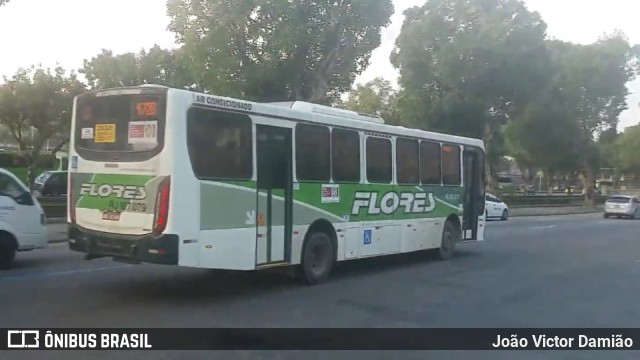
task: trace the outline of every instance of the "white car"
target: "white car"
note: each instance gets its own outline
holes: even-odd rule
[[[27,186],[18,178],[10,172],[0,168],[0,269],[5,270],[11,268],[17,252],[46,248],[48,244],[45,216],[44,211],[37,199],[32,196]]]
[[[509,209],[507,205],[497,197],[491,194],[487,193],[486,196],[486,201],[485,205],[486,211],[486,218],[489,219],[494,218],[498,218],[502,220],[507,220],[509,216]]]

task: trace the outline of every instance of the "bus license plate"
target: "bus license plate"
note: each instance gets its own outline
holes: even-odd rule
[[[102,220],[111,221],[119,221],[120,217],[120,213],[118,212],[106,212],[102,214]]]

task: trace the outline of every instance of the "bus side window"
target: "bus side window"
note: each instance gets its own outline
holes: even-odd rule
[[[398,138],[396,141],[396,157],[397,179],[398,184],[415,185],[419,184],[420,177],[419,176],[419,144],[417,140]]]
[[[189,155],[195,175],[201,179],[228,179],[243,180],[250,179],[253,173],[252,156],[252,121],[247,115],[197,108],[191,108],[188,113],[187,131]]]
[[[441,153],[440,144],[434,142],[422,141],[420,144],[420,176],[422,184],[439,185],[441,184]]]
[[[391,183],[392,179],[392,151],[391,142],[389,139],[373,137],[368,137],[366,140],[366,164],[367,180],[372,183]]]
[[[442,177],[443,185],[460,185],[461,181],[460,147],[456,145],[442,145]]]
[[[334,128],[332,131],[332,177],[335,182],[359,182],[361,177],[360,170],[360,143],[359,134],[357,131]]]
[[[302,181],[329,181],[331,177],[330,132],[328,127],[315,125],[301,124],[296,125],[295,133],[296,159],[296,170],[297,180]]]

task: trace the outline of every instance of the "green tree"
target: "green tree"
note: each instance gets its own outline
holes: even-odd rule
[[[560,67],[554,78],[555,87],[560,89],[570,116],[576,123],[577,129],[576,134],[569,139],[579,157],[578,161],[587,189],[585,200],[587,206],[594,206],[593,189],[595,182],[595,171],[602,159],[601,149],[595,141],[596,137],[609,129],[616,129],[620,113],[627,108],[626,99],[628,92],[626,84],[635,78],[638,67],[637,53],[629,44],[625,35],[620,32],[616,32],[603,37],[593,44],[581,45],[556,41],[552,43],[553,60]]]
[[[640,125],[635,125],[626,128],[623,133],[619,135],[615,142],[615,163],[619,166],[621,171],[637,173],[640,172],[640,152]]]
[[[155,45],[147,51],[143,50],[138,53],[129,53],[114,55],[112,51],[103,49],[101,53],[88,60],[84,60],[83,68],[78,71],[84,74],[90,87],[94,89],[129,86],[135,86],[145,84],[156,84],[179,88],[192,87],[195,82],[190,77],[186,65],[188,61],[179,50],[167,50]]]
[[[208,91],[223,92],[227,95],[263,101],[302,100],[320,103],[330,103],[349,90],[356,76],[364,71],[368,64],[371,52],[380,45],[380,30],[389,23],[393,8],[390,0],[348,0],[328,1],[306,0],[203,0],[199,1],[183,0],[168,0],[168,13],[171,18],[170,28],[175,34],[189,60],[195,79]]]
[[[548,188],[553,189],[556,174],[575,171],[575,165],[579,158],[571,141],[578,130],[577,125],[570,116],[563,100],[561,92],[556,88],[541,92],[539,98],[532,101],[527,105],[519,117],[508,123],[503,127],[507,151],[523,169],[529,169],[529,173],[533,173],[533,169],[542,169],[545,175]]]
[[[392,62],[399,70],[402,89],[398,100],[403,122],[423,128],[484,139],[487,149],[488,174],[493,181],[495,168],[504,151],[504,140],[500,129],[510,119],[517,117],[532,97],[536,96],[552,80],[548,70],[550,60],[545,43],[546,26],[538,14],[529,11],[520,0],[430,0],[421,7],[412,8],[405,12],[406,18],[391,57]]]
[[[609,168],[618,168],[617,157],[617,152],[616,145],[617,141],[620,136],[618,133],[616,128],[609,128],[601,133],[597,139],[597,143],[600,149],[599,151],[601,155],[601,162],[599,166]]]
[[[341,106],[347,109],[367,114],[375,114],[380,116],[388,122],[394,122],[395,102],[396,93],[389,81],[381,77],[378,77],[364,84],[360,84],[354,89],[349,92],[346,101]]]
[[[33,67],[26,69],[21,69],[11,77],[4,77],[4,84],[0,85],[0,121],[9,131],[19,145],[21,150],[26,150],[29,173],[28,181],[30,185],[33,180],[32,170],[47,140],[61,133],[69,133],[69,129],[72,110],[73,98],[84,91],[84,85],[77,79],[75,74],[66,75],[66,71],[59,66],[53,70]],[[31,137],[25,137],[25,133],[38,132],[31,142]]]

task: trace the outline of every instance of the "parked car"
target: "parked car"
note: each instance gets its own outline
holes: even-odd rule
[[[486,196],[486,206],[485,204],[486,212],[486,219],[493,218],[499,218],[502,220],[507,220],[509,216],[509,208],[504,202],[494,195],[487,193]]]
[[[608,218],[611,216],[615,216],[618,218],[625,217],[633,219],[637,219],[640,218],[640,200],[637,196],[623,195],[614,195],[609,197],[608,197],[605,203],[604,218]]]
[[[44,211],[36,198],[32,196],[28,188],[22,181],[9,171],[0,168],[0,269],[9,269],[12,265],[17,252],[46,248],[47,244],[47,234]]]
[[[36,197],[50,197],[67,196],[67,171],[45,171],[36,178],[31,188],[32,194]]]

